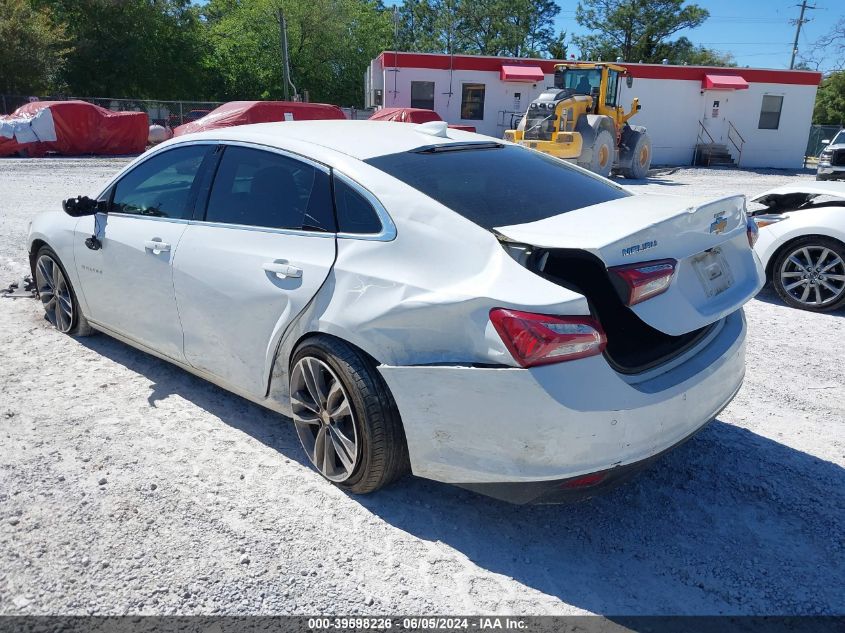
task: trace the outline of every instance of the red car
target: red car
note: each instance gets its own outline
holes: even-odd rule
[[[199,119],[174,128],[174,136],[180,136],[184,134],[240,125],[268,122],[276,122],[294,120],[346,119],[345,115],[339,107],[326,104],[278,101],[234,101],[222,105]]]

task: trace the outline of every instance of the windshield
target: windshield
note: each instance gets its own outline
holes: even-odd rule
[[[424,151],[416,150],[370,158],[366,162],[416,189],[485,229],[533,222],[584,207],[631,195],[621,188],[596,176],[580,171],[565,162],[535,151],[515,146],[489,143],[479,147],[463,146],[452,151]]]
[[[568,89],[577,94],[590,95],[594,89],[598,90],[601,82],[601,69],[567,69],[566,71],[557,75],[555,79],[555,87]]]
[[[841,131],[837,133],[835,137],[832,139],[831,144],[845,144],[845,130],[841,130]]]

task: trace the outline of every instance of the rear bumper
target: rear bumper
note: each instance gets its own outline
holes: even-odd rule
[[[709,421],[678,442],[654,455],[633,463],[615,467],[607,470],[580,476],[551,481],[482,483],[456,484],[460,487],[501,500],[516,504],[558,504],[582,501],[609,491],[623,484],[673,450],[688,441],[707,425]]]
[[[569,479],[616,468],[606,481],[612,482],[691,436],[727,405],[740,387],[744,376],[745,322],[741,309],[725,318],[701,343],[664,367],[636,376],[624,376],[613,371],[602,356],[528,369],[443,366],[379,367],[398,405],[406,433],[412,469],[416,475],[489,493],[496,490],[478,484],[533,484],[509,500],[530,501]]]

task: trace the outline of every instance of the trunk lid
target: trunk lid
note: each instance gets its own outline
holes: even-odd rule
[[[535,222],[495,228],[495,232],[506,240],[545,249],[561,249],[585,251],[599,258],[607,268],[669,258],[677,261],[674,277],[667,291],[629,308],[644,322],[665,334],[681,335],[706,326],[735,311],[756,294],[765,282],[760,262],[749,245],[746,233],[745,198],[740,195],[705,201],[696,198],[654,195],[637,195],[582,208]]]

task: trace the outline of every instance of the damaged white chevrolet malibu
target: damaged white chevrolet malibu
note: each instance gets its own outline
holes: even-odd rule
[[[416,126],[384,122],[316,121],[242,126],[180,137],[144,154],[115,177],[96,198],[67,199],[64,213],[46,213],[34,219],[29,237],[31,264],[47,317],[60,331],[79,336],[96,329],[176,364],[228,390],[291,417],[308,458],[325,478],[354,494],[374,491],[408,472],[515,502],[552,502],[596,494],[688,438],[718,414],[740,388],[744,373],[745,322],[741,306],[761,288],[764,274],[751,246],[757,227],[746,218],[744,197],[734,196],[704,203],[678,197],[632,195],[612,182],[532,150],[433,123]]]

